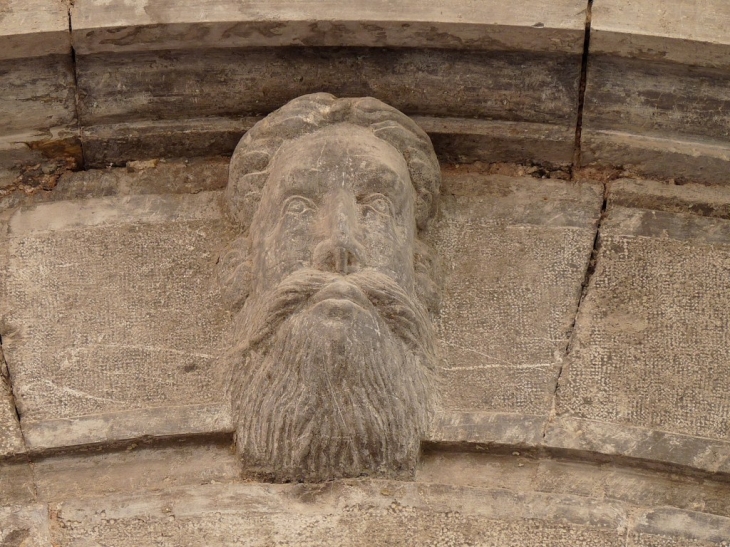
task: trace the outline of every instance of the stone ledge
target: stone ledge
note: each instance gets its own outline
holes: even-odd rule
[[[241,137],[261,117],[215,117],[181,120],[160,120],[89,126],[80,131],[80,141],[83,145],[85,166],[89,168],[125,165],[129,161],[159,158],[200,157],[231,154]],[[550,124],[420,116],[412,117],[429,135],[441,161],[458,163],[489,162],[523,162],[536,161],[545,165],[566,166],[571,162],[574,150],[574,133],[573,128]]]
[[[692,65],[711,66],[730,66],[730,35],[726,23],[730,15],[730,6],[723,0],[710,0],[699,6],[695,0],[676,0],[660,3],[645,3],[628,0],[614,0],[610,2],[596,2],[592,10],[591,33],[591,53],[605,53],[613,55],[650,60],[662,60]]]
[[[211,435],[233,432],[228,404],[200,404],[186,406],[153,408],[72,418],[23,423],[22,428],[30,452],[40,452],[53,449],[103,444],[111,444],[148,438],[184,437],[203,434]]]
[[[543,433],[547,420],[547,416],[492,412],[445,412],[437,415],[433,425],[427,442],[439,445],[443,444],[466,445],[503,445],[514,447],[536,448],[541,444]]]
[[[280,0],[272,2],[249,2],[244,5],[234,0],[215,0],[207,3],[203,11],[195,1],[157,0],[112,1],[76,0],[71,12],[74,43],[77,53],[85,54],[109,51],[137,51],[217,47],[342,46],[456,48],[581,52],[586,3],[581,0],[563,0],[533,3],[528,11],[519,3],[498,4],[478,3],[462,0],[444,3],[431,0],[424,2],[409,0],[395,4],[384,0],[376,0],[359,5],[334,1],[329,2]]]
[[[650,180],[620,179],[608,184],[608,207],[627,207],[647,209],[672,213],[691,213],[706,217],[730,219],[730,189],[726,188],[691,184],[674,185]]]
[[[69,29],[68,9],[65,1],[55,0],[3,0],[0,10],[0,60],[39,57],[54,54],[71,54],[71,37]]]
[[[647,464],[662,464],[691,468],[702,471],[726,475],[730,474],[730,442],[680,434],[602,421],[565,417],[558,417],[547,426],[544,446],[551,449],[572,450],[607,456],[619,456],[642,461]]]
[[[582,134],[582,146],[581,153],[583,166],[611,167],[618,166],[628,169],[642,176],[710,184],[727,185],[730,181],[728,174],[730,170],[730,144],[719,142],[693,140],[668,135],[663,137],[617,131],[584,128]]]

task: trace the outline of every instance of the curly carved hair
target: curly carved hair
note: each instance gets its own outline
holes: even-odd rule
[[[405,159],[416,194],[416,224],[421,229],[425,228],[427,221],[435,214],[440,184],[440,168],[429,137],[413,120],[394,108],[374,98],[337,98],[327,93],[315,93],[296,98],[267,116],[246,133],[237,146],[231,159],[226,197],[233,216],[246,231],[261,199],[261,192],[268,178],[272,159],[283,144],[331,125],[349,123],[369,129],[376,137],[388,143],[398,150]]]

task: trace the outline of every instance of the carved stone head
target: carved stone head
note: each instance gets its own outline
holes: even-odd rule
[[[439,298],[431,273],[432,256],[417,236],[435,210],[440,180],[439,166],[428,137],[410,118],[373,98],[339,99],[324,93],[297,98],[258,123],[243,137],[232,158],[227,193],[230,210],[245,232],[221,260],[221,281],[237,311],[230,389],[238,449],[250,474],[275,480],[323,480],[364,475],[407,476],[413,472],[434,402],[431,385],[435,356],[429,313]]]

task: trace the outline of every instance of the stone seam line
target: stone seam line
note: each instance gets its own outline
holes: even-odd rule
[[[603,182],[603,198],[600,213],[596,224],[593,244],[590,256],[586,266],[584,278],[581,285],[581,293],[572,322],[567,332],[566,339],[566,344],[559,367],[552,396],[552,402],[548,417],[543,428],[542,440],[545,440],[548,428],[556,417],[556,408],[557,396],[560,384],[560,380],[567,360],[571,352],[576,323],[584,301],[589,289],[592,277],[596,270],[598,255],[600,244],[600,233],[601,225],[605,217],[606,213],[608,197],[608,184]]]
[[[583,114],[587,81],[588,64],[589,54],[592,12],[593,0],[588,0],[586,9],[585,33],[584,38],[580,80],[575,133],[575,145],[571,171],[581,168],[581,142]]]

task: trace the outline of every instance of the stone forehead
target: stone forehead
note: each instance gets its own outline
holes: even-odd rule
[[[310,167],[338,164],[349,167],[352,171],[375,164],[382,165],[404,176],[410,182],[410,174],[404,157],[392,144],[379,138],[371,130],[349,123],[342,123],[323,128],[282,144],[271,160],[269,166],[269,174],[286,168],[295,170],[299,167]]]
[[[330,126],[346,123],[363,129],[395,148],[404,159],[419,200],[416,216],[419,227],[424,227],[426,222],[436,212],[440,182],[440,167],[429,138],[415,122],[399,111],[374,98],[358,98],[338,99],[326,93],[318,93],[300,97],[288,103],[256,124],[241,140],[231,160],[227,196],[231,214],[242,227],[247,228],[258,206],[263,188],[269,176],[272,160],[283,145],[304,135],[318,132]]]

